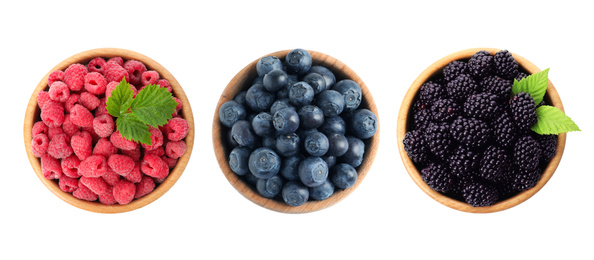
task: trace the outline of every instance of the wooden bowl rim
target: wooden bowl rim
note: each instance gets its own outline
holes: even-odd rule
[[[194,122],[192,110],[186,95],[179,83],[170,72],[157,62],[146,56],[136,52],[124,49],[116,48],[98,48],[81,52],[70,57],[64,60],[54,67],[44,76],[35,89],[30,99],[26,110],[24,126],[24,136],[26,152],[31,165],[37,176],[41,181],[51,192],[64,201],[78,208],[89,211],[99,213],[121,213],[131,211],[146,206],[159,198],[164,194],[177,182],[187,165],[192,152],[194,140]],[[161,78],[167,79],[170,83],[173,89],[174,96],[180,99],[183,104],[181,112],[183,118],[187,120],[190,127],[188,134],[185,139],[186,145],[186,153],[178,159],[177,165],[170,172],[169,176],[150,193],[139,199],[134,199],[131,203],[124,205],[105,205],[98,202],[91,202],[78,199],[71,194],[62,191],[54,180],[48,180],[44,178],[41,170],[40,159],[34,156],[31,151],[32,131],[32,127],[39,117],[39,108],[37,104],[37,96],[38,92],[47,88],[47,80],[49,75],[52,71],[59,70],[63,71],[71,64],[77,63],[86,64],[92,59],[97,57],[110,58],[118,56],[126,60],[134,59],[143,62],[148,69],[157,71]]]
[[[564,150],[566,139],[566,133],[558,134],[557,152],[555,156],[549,163],[535,187],[531,188],[503,201],[498,202],[492,206],[482,207],[473,207],[466,203],[453,199],[431,189],[422,179],[419,171],[407,154],[403,146],[403,140],[406,133],[408,120],[409,110],[416,95],[422,84],[436,74],[441,72],[448,63],[455,60],[463,60],[468,59],[475,53],[482,50],[486,50],[493,55],[501,49],[491,48],[473,48],[456,52],[446,56],[432,64],[420,74],[412,84],[405,95],[399,111],[397,126],[397,139],[400,156],[408,173],[415,183],[429,196],[440,203],[446,206],[460,211],[474,213],[489,213],[501,211],[511,208],[524,202],[535,194],[549,181],[559,164]],[[549,79],[547,89],[547,95],[552,102],[552,105],[564,111],[563,105],[558,93]],[[537,66],[519,55],[512,53],[519,66],[531,74],[541,71]]]
[[[220,167],[224,175],[232,186],[243,196],[254,203],[260,206],[273,211],[284,213],[306,213],[318,211],[334,205],[348,196],[359,186],[368,173],[375,158],[378,149],[380,132],[378,111],[374,100],[368,88],[361,78],[351,69],[345,64],[330,56],[316,51],[308,50],[313,60],[313,65],[321,65],[326,67],[334,73],[338,82],[339,78],[350,79],[358,83],[361,87],[363,95],[363,104],[367,104],[369,110],[373,112],[378,118],[378,129],[375,135],[369,139],[365,140],[366,146],[366,152],[362,163],[358,169],[358,177],[356,183],[351,187],[345,190],[337,191],[330,197],[322,201],[309,201],[300,206],[294,207],[273,199],[267,199],[261,196],[240,179],[236,174],[231,171],[227,161],[222,132],[224,128],[219,121],[219,110],[222,104],[233,99],[238,92],[242,90],[247,82],[253,80],[256,75],[256,63],[262,58],[268,56],[275,56],[283,61],[290,50],[282,50],[262,56],[249,64],[236,74],[224,90],[220,98],[216,108],[213,120],[213,144],[216,157]]]

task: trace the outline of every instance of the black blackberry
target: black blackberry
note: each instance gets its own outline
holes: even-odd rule
[[[470,148],[477,148],[485,146],[488,143],[492,136],[492,132],[490,128],[487,123],[478,119],[472,118],[466,118],[460,117],[453,121],[450,127],[450,133],[453,139],[465,145]]]
[[[470,75],[466,74],[461,74],[451,81],[447,83],[446,88],[447,93],[449,97],[457,101],[463,101],[467,99],[471,95],[477,92],[479,88],[479,86],[476,82]]]
[[[521,136],[516,142],[513,148],[513,152],[514,164],[522,170],[531,170],[536,169],[539,164],[540,159],[542,152],[539,143],[530,136]]]
[[[416,100],[415,100],[412,106],[413,106],[413,109],[415,112],[418,111],[426,109],[427,109],[431,106],[429,104],[423,103],[425,102],[419,99],[418,99]]]
[[[472,76],[478,79],[481,79],[487,76],[494,74],[494,60],[490,53],[486,51],[482,50],[474,54],[473,55],[468,62],[469,71]]]
[[[447,160],[448,165],[452,174],[453,175],[459,178],[466,176],[476,169],[479,164],[480,157],[479,153],[466,148],[464,146],[460,146],[456,149],[455,149]]]
[[[517,76],[519,72],[518,69],[518,64],[515,60],[510,52],[506,50],[501,50],[496,53],[493,58],[495,66],[495,70],[498,75],[506,79],[512,79]]]
[[[510,163],[508,153],[505,149],[493,145],[487,147],[483,153],[483,156],[480,162],[480,166],[479,168],[478,175],[483,178],[491,181],[495,180],[502,174],[504,169],[508,168]]]
[[[452,150],[456,146],[450,135],[450,128],[449,124],[445,123],[430,123],[428,127],[425,132],[425,139],[430,152],[434,155],[441,160],[446,160],[449,156]]]
[[[497,201],[499,197],[499,193],[496,187],[488,182],[477,181],[471,183],[467,185],[463,191],[463,196],[466,202],[470,205],[474,207],[478,207],[489,206],[493,205]]]
[[[426,129],[431,121],[432,121],[432,112],[428,109],[421,109],[423,110],[416,111],[413,116],[413,129]]]
[[[518,82],[519,81],[522,79],[527,77],[529,75],[523,72],[519,72],[515,78]]]
[[[431,107],[432,117],[434,121],[439,122],[449,122],[459,116],[461,112],[461,107],[454,100],[450,99],[442,99],[435,101]]]
[[[443,71],[443,78],[445,82],[449,82],[453,80],[457,77],[462,74],[469,74],[468,66],[467,62],[463,61],[453,61],[446,65],[446,66]]]
[[[480,93],[478,94],[473,94],[464,102],[463,111],[466,116],[483,120],[489,122],[500,112],[498,102],[497,103],[498,98],[496,95],[489,93]]]
[[[556,135],[539,135],[537,134],[532,137],[539,143],[541,150],[540,164],[548,164],[552,158],[556,155],[556,149],[558,136]]]
[[[508,166],[504,168],[499,176],[495,179],[493,183],[497,188],[499,192],[500,200],[504,200],[517,194],[518,191],[514,188],[513,179],[517,171],[512,169],[512,165],[508,165]]]
[[[421,176],[424,182],[432,189],[439,192],[444,192],[444,193],[449,191],[452,184],[452,179],[450,175],[449,169],[444,164],[438,163],[432,163],[425,168],[421,170]]]
[[[440,84],[437,83],[433,81],[430,81],[425,83],[420,87],[419,94],[419,100],[420,100],[425,104],[429,104],[430,106],[434,102],[445,97],[446,93],[444,87]]]
[[[506,111],[502,111],[492,123],[491,123],[493,131],[493,138],[496,143],[503,147],[511,147],[515,143],[517,136],[517,128],[514,123],[512,119]]]
[[[515,169],[511,179],[511,183],[512,187],[515,191],[522,191],[527,190],[535,186],[539,181],[541,176],[540,169],[526,170],[519,169]]]
[[[427,163],[428,159],[428,151],[425,140],[424,136],[421,130],[414,130],[406,133],[403,142],[404,148],[408,155],[415,163],[423,165]]]
[[[511,94],[511,90],[513,85],[513,80],[504,79],[498,76],[486,76],[480,83],[483,92],[488,92],[496,95],[501,103],[508,100]]]
[[[535,103],[533,99],[529,94],[524,92],[520,92],[509,100],[509,106],[510,114],[517,127],[520,132],[526,133],[532,126],[536,122],[537,118],[535,107]]]
[[[447,194],[451,197],[459,200],[464,201],[463,192],[466,187],[472,183],[476,182],[478,178],[474,172],[471,172],[470,174],[463,176],[458,176],[452,175],[452,184],[450,188],[450,192]]]

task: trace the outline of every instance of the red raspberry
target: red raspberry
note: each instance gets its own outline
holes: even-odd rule
[[[119,83],[120,82],[112,81],[107,84],[105,92],[105,97],[109,97],[111,96],[111,92],[116,88]]]
[[[96,95],[101,95],[105,93],[106,87],[108,82],[104,76],[97,72],[90,72],[92,73],[88,73],[85,77],[85,89],[90,93]]]
[[[182,101],[179,99],[175,97],[172,98],[176,101],[177,105],[175,109],[176,112],[179,112],[181,110],[182,106]]]
[[[100,195],[106,192],[108,184],[100,177],[87,177],[84,176],[80,177],[79,182],[81,183],[95,193],[95,194]]]
[[[84,92],[80,94],[80,96],[79,103],[89,110],[90,111],[95,110],[100,104],[101,103],[99,98],[91,93],[89,92]]]
[[[143,176],[140,182],[136,183],[136,192],[134,198],[137,199],[142,197],[150,193],[154,190],[155,186],[155,184],[152,178],[147,176]]]
[[[111,186],[115,185],[120,179],[121,175],[118,174],[114,172],[110,169],[108,169],[108,170],[105,174],[101,176],[106,183]]]
[[[47,80],[48,82],[48,86],[51,86],[54,82],[61,81],[63,82],[64,78],[64,72],[59,70],[55,71],[52,71],[49,75]]]
[[[48,100],[44,105],[43,110],[42,108],[40,116],[43,122],[49,127],[60,127],[62,124],[64,120],[64,108],[60,105],[62,104],[58,105],[53,103]]]
[[[113,62],[119,65],[119,66],[123,66],[124,62],[123,63],[123,58],[121,57],[115,56],[117,57],[113,57],[111,58],[106,62]]]
[[[168,89],[166,90],[171,93],[172,92],[172,88],[169,81],[165,79],[159,79],[156,84],[160,85],[160,87]]]
[[[60,164],[60,162],[55,158],[47,154],[45,154],[41,156],[41,168],[44,178],[51,180],[52,179],[58,179],[62,177],[62,170]]]
[[[104,69],[104,74],[105,78],[107,81],[107,83],[114,81],[119,83],[123,78],[128,78],[128,72],[120,65],[112,61],[109,61],[105,64]]]
[[[146,86],[152,84],[156,84],[159,79],[159,73],[153,70],[149,70],[142,73],[141,78],[141,82],[143,86]]]
[[[186,151],[186,143],[183,141],[171,141],[167,143],[165,151],[167,156],[171,158],[176,159],[182,156]]]
[[[81,176],[78,171],[78,168],[81,162],[76,155],[72,155],[70,156],[65,158],[60,161],[62,162],[60,162],[63,175],[67,176],[71,178],[77,178]]]
[[[135,162],[133,169],[128,173],[124,176],[125,179],[133,183],[137,183],[141,181],[143,175],[140,171],[140,164]]]
[[[82,127],[84,128],[80,128],[84,131],[86,131],[90,133],[92,138],[93,143],[96,143],[101,137],[98,136],[94,130],[94,128],[92,127]]]
[[[141,163],[141,171],[145,174],[159,179],[164,178],[169,174],[169,169],[167,165],[159,156],[148,154],[146,154],[143,159]]]
[[[46,102],[46,101],[50,100],[50,97],[48,92],[46,91],[39,91],[37,95],[37,102],[39,107],[42,108],[43,108]]]
[[[48,130],[48,137],[50,141],[57,135],[60,134],[64,133],[62,127],[49,127]]]
[[[152,178],[153,180],[156,184],[160,184],[163,183],[166,178],[167,177],[161,178],[153,178],[155,177]]]
[[[75,104],[78,104],[80,98],[80,94],[77,94],[71,93],[69,97],[64,103],[64,109],[65,113],[70,113],[70,111]]]
[[[170,158],[166,156],[161,156],[161,159],[168,165],[169,169],[173,169],[176,166],[178,159]]]
[[[141,147],[139,146],[138,145],[135,149],[131,150],[121,150],[121,153],[128,156],[134,160],[135,162],[139,162],[140,161],[141,153]]]
[[[114,197],[117,202],[122,205],[130,203],[133,199],[136,191],[136,187],[133,183],[126,180],[120,180],[115,186],[114,184],[113,191]]]
[[[92,113],[86,108],[79,104],[77,104],[72,107],[70,115],[70,120],[76,125],[82,127],[92,127],[93,125],[93,120],[94,118]]]
[[[61,190],[68,193],[72,193],[77,189],[78,189],[79,184],[79,180],[75,178],[71,178],[67,176],[62,176],[59,180],[59,186]]]
[[[117,153],[118,152],[118,148],[117,148],[110,142],[108,138],[100,138],[97,142],[93,150],[93,155],[100,155],[106,158],[108,158],[112,155]]]
[[[106,192],[98,196],[99,198],[100,203],[101,203],[105,205],[113,205],[117,203],[117,202],[115,199],[113,192],[113,186],[111,185],[109,185],[106,190]]]
[[[103,58],[99,57],[97,57],[90,61],[87,66],[89,72],[97,72],[103,74],[103,68],[106,62]]]
[[[62,125],[62,131],[68,135],[70,137],[71,137],[80,131],[80,127],[79,127],[71,122],[70,118],[70,114],[66,114],[65,117],[64,121]]]
[[[70,91],[68,87],[64,82],[58,81],[53,83],[50,87],[48,92],[49,94],[50,99],[56,101],[60,102],[64,102],[68,99],[70,95]]]
[[[110,169],[119,174],[123,176],[124,176],[131,171],[134,167],[134,161],[129,157],[125,155],[117,154],[113,154],[108,158],[107,162]]]
[[[64,133],[62,133],[55,136],[49,141],[49,145],[47,151],[48,154],[53,157],[57,159],[60,159],[65,158],[71,155],[72,155],[73,151],[69,144],[70,142],[70,138]]]
[[[47,153],[47,151],[49,144],[49,139],[46,134],[42,133],[41,133],[34,136],[31,143],[31,151],[34,156],[38,158]]]
[[[107,161],[104,156],[98,155],[91,155],[81,162],[79,166],[79,172],[82,176],[91,177],[99,177],[106,173],[108,169]]]
[[[78,188],[71,194],[75,197],[82,200],[89,201],[93,201],[97,200],[98,196],[87,187],[84,185],[80,183],[80,180],[79,183]]]
[[[123,67],[128,71],[129,78],[129,82],[130,84],[139,85],[141,84],[141,76],[147,69],[145,65],[141,62],[136,60],[129,60],[124,63]]]
[[[44,123],[41,121],[37,121],[34,125],[32,129],[32,136],[34,136],[38,134],[42,133],[47,135],[48,131],[48,126]]]
[[[87,67],[81,64],[76,63],[78,64],[73,64],[71,65],[65,70],[64,75],[64,81],[71,91],[77,91],[81,90],[84,84],[85,80],[85,76],[88,72]]]
[[[100,137],[108,137],[112,134],[115,127],[115,124],[111,115],[107,114],[105,114],[94,118],[93,123],[93,128],[95,132]]]
[[[136,149],[137,143],[131,140],[128,140],[121,135],[119,131],[115,131],[110,137],[110,140],[113,145],[118,148],[124,150],[132,150]]]
[[[106,103],[107,99],[108,98],[104,97],[100,99],[100,103],[98,107],[96,108],[95,113],[95,117],[102,116],[100,115],[108,114],[107,108],[106,107]]]
[[[186,137],[189,131],[189,125],[187,121],[185,119],[181,118],[171,118],[168,122],[166,126],[167,138],[172,141],[177,141],[181,140]]]
[[[158,148],[151,150],[145,150],[145,154],[150,154],[155,155],[160,157],[164,155],[165,155],[165,150],[163,146],[159,146]]]
[[[82,161],[84,160],[93,154],[92,148],[93,150],[92,139],[91,134],[88,132],[83,130],[83,131],[78,132],[74,135],[72,136],[71,141],[70,143],[75,155]]]
[[[149,131],[151,135],[150,140],[151,138],[151,145],[147,145],[143,143],[141,144],[143,148],[144,148],[149,151],[157,148],[162,146],[163,144],[163,135],[161,131],[157,128],[155,128],[151,126],[149,126]]]

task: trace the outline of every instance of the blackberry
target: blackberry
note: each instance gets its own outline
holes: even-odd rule
[[[501,174],[494,180],[494,184],[497,188],[499,192],[500,198],[500,200],[503,200],[513,196],[513,195],[517,194],[517,190],[514,187],[513,182],[513,178],[515,175],[517,171],[512,169],[511,165],[509,165],[503,169],[502,170]]]
[[[463,101],[467,99],[471,95],[478,91],[479,86],[476,82],[470,75],[466,74],[461,74],[451,81],[447,83],[446,88],[447,93],[449,97],[457,101]]]
[[[513,152],[514,164],[522,170],[532,170],[536,169],[539,164],[540,159],[542,152],[539,143],[530,136],[523,136],[517,139],[515,146],[513,148]]]
[[[443,71],[443,78],[445,82],[449,82],[453,80],[457,77],[462,74],[469,74],[468,66],[467,62],[463,61],[453,61],[446,65],[446,66]]]
[[[420,87],[419,94],[419,100],[420,100],[425,104],[429,104],[429,105],[438,100],[445,97],[445,90],[442,86],[442,85],[432,81],[430,81],[425,83]]]
[[[483,91],[491,93],[497,95],[499,102],[507,101],[510,97],[511,91],[513,84],[513,80],[504,79],[498,76],[486,76],[480,83],[480,87],[481,85]]]
[[[426,130],[425,135],[425,139],[430,152],[438,158],[438,159],[445,160],[450,156],[451,150],[456,146],[450,135],[450,128],[449,124],[445,123],[431,123]]]
[[[424,103],[425,102],[419,99],[418,99],[412,104],[414,112],[422,110],[427,109],[430,107],[429,104]]]
[[[519,72],[515,78],[518,82],[519,81],[522,79],[527,77],[529,75],[523,72]]]
[[[434,121],[439,122],[447,122],[451,121],[460,115],[460,111],[461,109],[459,105],[454,100],[450,99],[442,99],[435,101],[431,107],[432,117]]]
[[[496,143],[503,147],[511,147],[515,143],[517,136],[517,128],[514,123],[512,119],[507,112],[503,111],[502,113],[498,115],[496,119],[492,122],[493,134],[493,138]]]
[[[472,118],[466,118],[460,117],[453,121],[450,127],[450,132],[453,139],[465,145],[470,148],[477,148],[485,146],[488,143],[492,136],[492,132],[490,128],[487,123],[478,119]]]
[[[499,192],[495,186],[486,182],[477,181],[467,185],[463,191],[463,197],[468,204],[474,207],[478,207],[489,206],[493,205],[498,200],[499,196]]]
[[[524,92],[520,92],[509,100],[509,106],[510,114],[515,123],[518,128],[518,130],[524,133],[528,132],[537,119],[535,108],[535,103],[533,99],[529,94]]]
[[[510,164],[509,161],[508,152],[504,149],[497,146],[488,146],[483,153],[483,156],[480,162],[480,167],[478,173],[479,176],[485,179],[490,180],[496,180]]]
[[[421,170],[421,176],[424,182],[432,189],[439,192],[444,192],[444,193],[449,191],[452,184],[452,179],[450,175],[449,169],[443,164],[437,163],[432,163],[425,168]]]
[[[519,72],[518,69],[518,64],[515,60],[510,52],[506,50],[501,50],[496,53],[493,58],[495,66],[495,70],[498,75],[506,79],[512,79],[517,76]]]
[[[448,165],[453,176],[460,178],[464,176],[468,176],[475,169],[476,169],[479,164],[480,154],[468,149],[463,146],[459,146],[458,148],[454,150],[450,156],[447,161]]]
[[[469,71],[472,76],[478,79],[481,79],[489,75],[492,75],[494,71],[494,63],[493,56],[488,52],[483,50],[473,54],[473,55],[468,62]]]
[[[426,129],[431,121],[432,121],[432,112],[428,109],[423,109],[415,112],[413,116],[413,125],[414,129]]]
[[[552,158],[556,155],[556,149],[558,136],[556,135],[534,135],[534,139],[538,142],[541,149],[541,153],[540,162],[541,165],[546,164],[548,164]]]
[[[458,176],[452,175],[452,184],[450,188],[450,191],[448,195],[453,198],[459,200],[464,201],[463,192],[466,187],[472,183],[476,182],[477,178],[473,171],[471,174],[466,175],[462,176]]]
[[[469,97],[464,104],[463,111],[466,116],[474,118],[481,119],[485,121],[491,121],[499,112],[498,98],[496,95],[489,93],[482,93],[478,94],[474,94]]]
[[[428,152],[425,140],[423,134],[421,130],[412,130],[414,131],[407,132],[404,137],[403,142],[404,148],[408,155],[414,162],[419,164],[423,164],[427,163],[428,159]]]
[[[529,170],[515,169],[511,179],[511,184],[512,188],[516,191],[522,191],[527,190],[533,187],[537,184],[541,177],[540,170],[538,169]]]

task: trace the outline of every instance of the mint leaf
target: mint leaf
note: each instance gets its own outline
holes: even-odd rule
[[[160,85],[151,85],[144,86],[144,89],[138,92],[130,107],[131,113],[135,115],[142,122],[151,126],[156,127],[166,124],[174,112],[177,105],[176,101],[172,97],[171,93],[166,90],[166,88],[160,88]]]
[[[118,117],[127,112],[127,111],[131,104],[133,100],[133,92],[128,84],[124,78],[116,87],[111,93],[111,96],[107,99],[106,106],[108,113],[114,117]]]
[[[148,145],[151,145],[151,135],[149,131],[149,127],[143,122],[138,119],[134,114],[130,113],[125,113],[120,116],[116,121],[117,128],[122,136],[129,140],[132,140],[137,142],[141,142]]]
[[[548,84],[548,74],[549,70],[548,68],[542,71],[528,76],[518,81],[514,79],[512,90],[512,95],[515,95],[521,92],[529,93],[534,100],[536,105],[540,104],[545,94]]]
[[[537,117],[537,121],[535,125],[533,125],[531,129],[535,132],[539,134],[544,135],[564,133],[574,131],[581,131],[579,128],[564,112],[557,108],[552,106],[541,106],[536,109]]]

